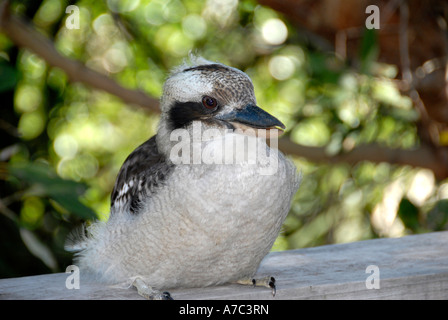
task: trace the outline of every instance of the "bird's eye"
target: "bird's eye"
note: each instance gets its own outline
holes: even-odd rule
[[[202,99],[202,103],[205,108],[210,109],[215,109],[217,105],[217,100],[209,96],[204,96]]]

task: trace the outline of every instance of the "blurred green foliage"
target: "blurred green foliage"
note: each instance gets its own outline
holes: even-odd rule
[[[62,54],[114,79],[125,87],[143,90],[150,95],[159,97],[166,74],[192,52],[244,70],[253,80],[259,105],[279,118],[288,128],[287,133],[294,142],[308,146],[324,147],[329,155],[350,150],[361,144],[378,143],[391,148],[413,148],[419,144],[415,122],[419,117],[409,98],[400,94],[392,80],[398,72],[396,66],[377,63],[376,33],[372,29],[364,34],[356,64],[341,60],[332,52],[319,51],[275,11],[259,5],[253,0],[110,0],[100,1],[29,0],[11,2],[11,12],[29,18],[39,30],[53,39],[56,47]],[[125,105],[118,98],[77,83],[70,83],[62,70],[52,67],[32,52],[17,48],[4,34],[0,34],[0,93],[2,97],[2,114],[0,122],[0,193],[0,278],[65,270],[72,257],[62,249],[69,230],[82,221],[93,218],[107,219],[111,192],[116,175],[123,161],[132,150],[156,132],[158,117],[140,108]],[[447,229],[448,213],[448,181],[435,181],[432,171],[365,162],[352,166],[341,164],[314,164],[303,158],[294,159],[304,178],[282,232],[273,248],[280,250]],[[67,29],[65,8],[72,3],[80,8],[80,29]]]

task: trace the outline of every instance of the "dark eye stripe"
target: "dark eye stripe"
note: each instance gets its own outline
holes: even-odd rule
[[[193,121],[199,119],[203,114],[201,111],[204,109],[201,103],[189,102],[184,103],[180,102],[175,102],[173,106],[170,108],[169,115],[169,121],[171,125],[172,129],[182,128],[186,126]]]
[[[192,121],[197,120],[208,118],[213,116],[217,112],[219,112],[220,108],[218,104],[213,108],[205,107],[203,103],[199,102],[182,102],[176,101],[171,107],[169,111],[169,116],[168,120],[172,130],[185,127],[189,125]]]

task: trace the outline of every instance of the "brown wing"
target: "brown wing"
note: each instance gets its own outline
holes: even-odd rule
[[[165,157],[158,152],[156,141],[156,136],[154,136],[134,150],[128,157],[123,164],[118,174],[111,197],[111,215],[120,212],[128,212],[132,214],[138,214],[141,202],[148,198],[164,181],[169,175],[173,169],[173,165],[166,161]]]

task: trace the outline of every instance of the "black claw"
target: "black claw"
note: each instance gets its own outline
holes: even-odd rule
[[[275,279],[274,277],[271,277],[269,282],[269,286],[272,290],[272,295],[275,296],[276,292]]]
[[[165,291],[165,292],[162,293],[162,299],[165,300],[173,300],[173,299],[170,294],[170,293]]]

